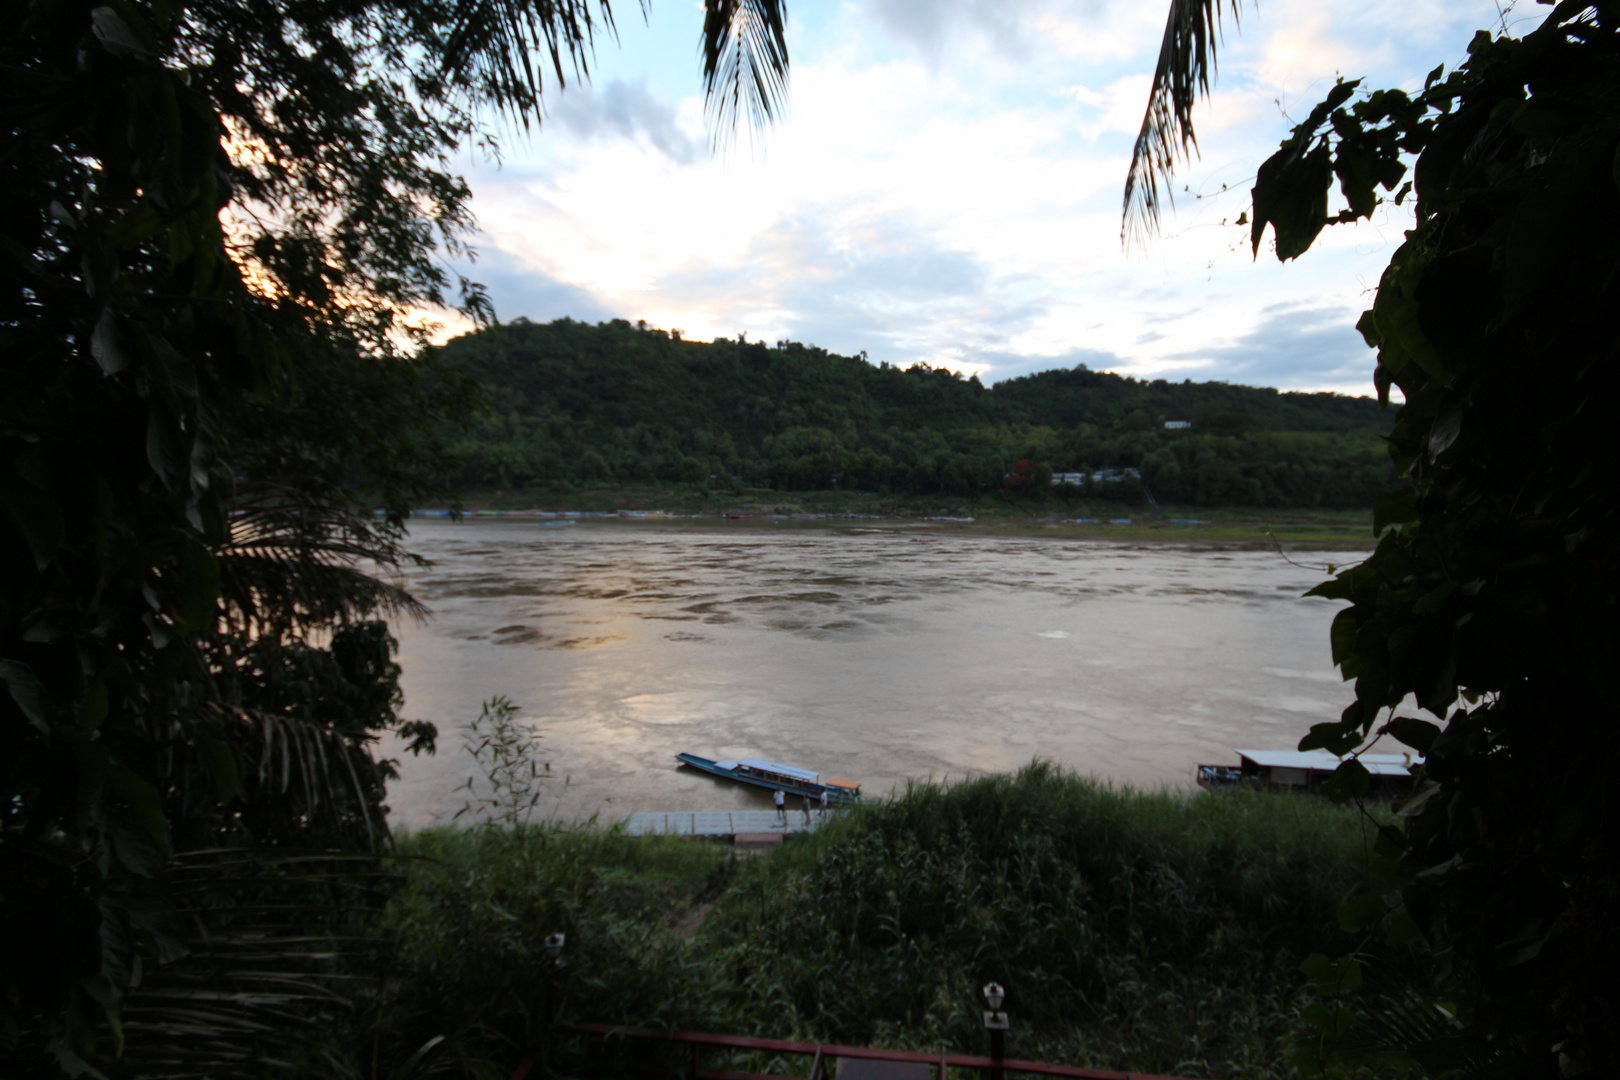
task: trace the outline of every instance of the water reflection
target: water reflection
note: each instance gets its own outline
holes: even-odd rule
[[[437,615],[427,627],[400,627],[408,715],[440,724],[442,751],[436,759],[406,761],[390,796],[397,820],[417,826],[455,811],[471,762],[458,752],[454,725],[475,715],[482,699],[505,693],[545,735],[543,746],[557,776],[546,811],[570,819],[600,812],[605,820],[635,809],[745,808],[761,804],[752,792],[672,767],[677,750],[722,757],[755,754],[861,779],[876,794],[912,778],[1012,769],[1039,754],[1085,772],[1139,785],[1185,784],[1196,760],[1226,760],[1235,746],[1288,746],[1312,723],[1336,716],[1351,696],[1330,665],[1327,630],[1336,605],[1299,597],[1323,575],[1270,554],[941,535],[919,545],[902,531],[749,529],[700,532],[613,523],[553,531],[515,522],[419,523],[412,546],[436,565],[413,575],[412,587]]]

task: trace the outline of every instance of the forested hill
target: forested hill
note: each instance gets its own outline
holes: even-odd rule
[[[491,389],[491,406],[462,444],[465,486],[512,488],[533,484],[744,483],[792,491],[830,488],[975,494],[1012,491],[1045,496],[1048,475],[1134,468],[1159,500],[1206,505],[1369,506],[1395,480],[1380,441],[1389,417],[1370,399],[1209,383],[1142,381],[1080,367],[1021,377],[989,387],[942,369],[892,367],[793,343],[695,342],[619,320],[594,326],[565,319],[544,325],[521,320],[455,339],[440,349],[443,360]],[[1147,498],[1134,477],[1108,480],[1108,495]],[[1166,430],[1166,417],[1191,419],[1188,429]]]

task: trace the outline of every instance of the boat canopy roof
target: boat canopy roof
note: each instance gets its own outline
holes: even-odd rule
[[[820,775],[814,771],[751,757],[745,757],[737,763],[758,771],[773,773],[813,783],[818,781]]]
[[[714,763],[716,768],[728,771],[734,770],[737,766],[738,762],[734,760],[726,759]]]
[[[859,782],[838,778],[829,777],[824,782],[826,786],[839,788],[854,791],[858,791],[861,786]]]
[[[1241,759],[1261,768],[1285,768],[1330,771],[1337,768],[1342,759],[1324,750],[1304,751],[1271,751],[1241,749],[1236,751]],[[1422,762],[1421,754],[1360,754],[1359,760],[1372,776],[1409,776],[1409,766]]]

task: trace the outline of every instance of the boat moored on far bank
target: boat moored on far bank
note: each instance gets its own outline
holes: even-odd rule
[[[1318,791],[1344,760],[1324,750],[1240,750],[1236,751],[1239,761],[1237,766],[1200,764],[1195,768],[1198,786],[1207,788],[1256,787],[1285,790]],[[1374,798],[1393,798],[1410,793],[1413,787],[1413,767],[1422,764],[1422,756],[1410,753],[1393,754],[1364,753],[1356,756],[1371,778],[1367,796]]]

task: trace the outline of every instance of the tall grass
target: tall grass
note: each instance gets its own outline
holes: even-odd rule
[[[600,830],[423,834],[402,844],[418,861],[388,919],[396,945],[375,1011],[379,1068],[443,1033],[438,1061],[470,1074],[481,1060],[507,1068],[538,1044],[549,1046],[545,1064],[556,1073],[597,1071],[583,1044],[545,1040],[550,995],[564,1015],[650,1027],[696,1028],[787,1038],[978,1052],[984,1048],[979,987],[992,979],[1007,987],[1011,1055],[1125,1070],[1210,1076],[1285,1077],[1289,1038],[1304,1000],[1298,964],[1310,951],[1338,954],[1353,945],[1337,927],[1336,909],[1361,883],[1348,858],[1370,843],[1372,828],[1358,812],[1312,800],[1253,793],[1182,796],[1115,790],[1037,762],[1019,773],[950,785],[920,784],[888,802],[854,811],[817,835],[796,837],[774,854],[739,861],[725,848],[701,841],[628,837]],[[568,934],[568,966],[551,984],[542,940],[553,930]],[[694,934],[694,914],[713,908]]]
[[[691,909],[724,890],[737,865],[727,846],[681,838],[637,838],[598,828],[556,829],[536,826],[512,830],[436,830],[399,839],[407,883],[384,917],[383,934],[393,944],[378,964],[378,992],[366,1005],[373,1019],[367,1074],[386,1078],[420,1047],[443,1035],[427,1062],[453,1075],[509,1076],[516,1062],[546,1042],[550,1011],[590,1019],[631,1017],[655,1027],[693,1019],[684,995],[706,975],[704,960],[680,931]],[[564,970],[553,971],[544,940],[558,931],[567,939]]]
[[[1109,789],[1038,762],[1019,773],[955,785],[916,785],[888,806],[862,814],[739,875],[710,931],[710,941],[725,949],[720,976],[745,1027],[777,1026],[808,1038],[962,1048],[983,1044],[978,988],[992,979],[1005,985],[1015,1024],[1008,1050],[1016,1055],[1127,1070],[1260,1076],[1284,1073],[1285,1043],[1300,1002],[1298,964],[1308,952],[1345,949],[1334,912],[1359,883],[1346,857],[1368,841],[1360,815],[1324,803],[1252,793],[1184,798]]]

